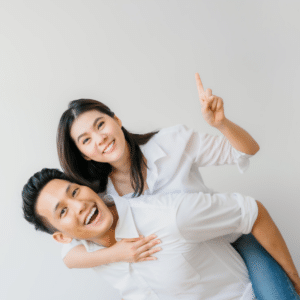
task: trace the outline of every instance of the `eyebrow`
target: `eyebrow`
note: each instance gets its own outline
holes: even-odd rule
[[[102,116],[97,118],[96,118],[93,123],[93,127],[95,127],[98,121],[103,118]],[[88,133],[86,133],[86,132],[78,136],[77,140],[79,143],[80,138]]]
[[[72,184],[73,183],[69,183],[66,189],[65,194],[68,194],[69,191]],[[53,211],[55,215],[57,208],[58,210],[58,208],[60,204],[60,202],[58,202],[55,207]]]

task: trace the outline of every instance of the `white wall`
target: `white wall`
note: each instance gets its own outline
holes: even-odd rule
[[[235,167],[208,168],[202,171],[207,185],[219,191],[236,191],[253,196],[263,202],[282,231],[298,269],[300,272],[299,199],[300,160],[299,155],[300,142],[299,133],[300,31],[299,14],[300,6],[298,1],[168,1],[164,0],[140,1],[82,1],[76,0],[58,1],[4,1],[0,2],[0,100],[1,156],[0,263],[0,299],[25,299],[120,299],[116,291],[112,291],[89,270],[68,270],[60,260],[60,246],[54,243],[48,235],[36,232],[22,217],[20,192],[28,178],[43,167],[59,167],[55,144],[58,120],[70,100],[86,97],[102,100],[114,110],[129,130],[143,132],[181,123],[202,132],[219,133],[202,120],[193,73],[199,72],[205,88],[212,87],[213,93],[224,98],[226,116],[250,132],[260,144],[261,150],[252,160],[251,167],[246,174],[240,175]]]

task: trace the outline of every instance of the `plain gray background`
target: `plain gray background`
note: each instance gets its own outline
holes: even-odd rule
[[[224,98],[226,117],[246,129],[259,143],[261,150],[251,161],[250,169],[242,176],[234,166],[208,168],[201,170],[206,184],[217,191],[235,191],[250,195],[263,202],[280,229],[288,245],[297,267],[300,271],[299,200],[300,160],[299,156],[300,140],[299,135],[300,27],[299,18],[300,6],[298,1],[125,1],[36,1],[2,1],[0,3],[0,25],[1,173],[1,198],[0,221],[1,228],[0,267],[0,298],[5,300],[26,299],[36,300],[65,299],[120,299],[117,292],[109,288],[90,270],[68,270],[60,258],[60,247],[48,235],[36,232],[22,217],[20,192],[29,177],[44,167],[59,167],[56,151],[56,130],[60,116],[70,100],[86,97],[101,100],[111,107],[127,129],[136,132],[146,132],[181,123],[198,131],[219,134],[202,119],[194,76],[199,71],[205,89],[210,87],[214,94]]]

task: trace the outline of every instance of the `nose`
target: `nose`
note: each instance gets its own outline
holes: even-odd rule
[[[107,136],[107,135],[99,133],[95,133],[95,134],[94,138],[96,145],[100,145],[106,140]]]
[[[86,203],[82,201],[76,200],[72,200],[71,205],[73,206],[73,210],[79,215],[86,210]]]

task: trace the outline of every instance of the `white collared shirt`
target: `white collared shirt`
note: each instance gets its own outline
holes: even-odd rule
[[[232,147],[228,140],[223,136],[216,136],[205,134],[197,133],[183,125],[177,125],[172,127],[166,128],[161,130],[155,135],[144,145],[140,146],[141,150],[147,161],[148,170],[147,171],[147,181],[148,189],[145,194],[151,194],[177,192],[195,192],[212,193],[213,191],[207,187],[204,183],[199,170],[201,167],[237,164],[238,168],[241,173],[245,172],[249,166],[249,158],[252,156],[241,152]],[[112,195],[118,195],[110,179],[109,178],[107,188],[107,194]],[[131,197],[132,193],[123,196],[126,197]]]
[[[174,300],[180,299],[199,300],[203,299],[210,300],[242,299],[246,300],[255,299],[253,294],[252,287],[245,264],[241,258],[228,242],[221,236],[237,232],[249,234],[257,217],[258,209],[254,199],[237,194],[211,194],[196,193],[190,194],[182,193],[174,194],[145,195],[135,198],[122,198],[118,196],[113,196],[119,216],[119,220],[115,232],[116,239],[139,237],[140,233],[145,236],[155,233],[161,241],[160,246],[164,249],[154,255],[159,259],[152,261],[132,264],[123,262],[106,265],[93,268],[100,277],[107,281],[115,288],[119,290],[123,300]],[[84,241],[87,251],[95,251],[104,247]]]
[[[243,153],[233,148],[227,139],[223,136],[216,136],[205,134],[197,133],[183,125],[177,125],[172,127],[162,129],[156,134],[144,145],[140,146],[144,156],[147,160],[147,184],[149,189],[145,191],[145,195],[150,195],[160,193],[187,192],[191,193],[195,192],[214,193],[204,183],[199,170],[200,167],[224,165],[227,164],[237,164],[238,168],[241,173],[245,172],[249,165],[249,158],[252,156]],[[73,239],[72,243],[64,245],[62,249],[62,258],[74,247],[82,243]],[[113,185],[110,179],[108,179],[107,194],[114,196],[119,196]],[[229,237],[232,243],[239,235]],[[126,198],[131,198],[132,193],[122,196]]]

